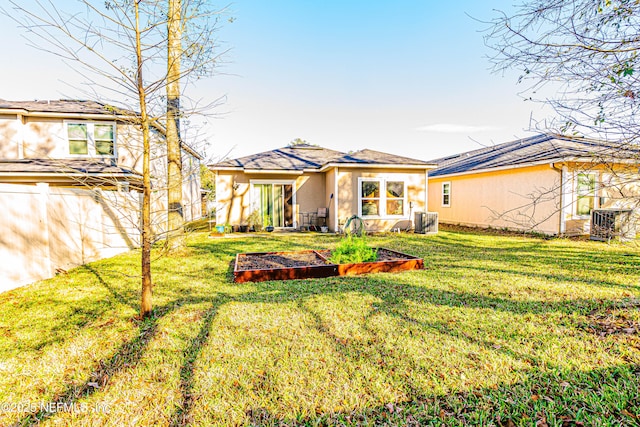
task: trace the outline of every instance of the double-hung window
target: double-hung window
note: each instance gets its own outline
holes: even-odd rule
[[[444,207],[450,207],[451,201],[451,183],[449,182],[443,182],[442,185],[442,196],[441,205]]]
[[[361,217],[404,217],[407,215],[406,208],[406,187],[404,181],[395,179],[371,178],[359,178],[359,211]]]
[[[66,127],[68,140],[69,154],[73,156],[96,156],[115,157],[116,148],[115,143],[115,124],[107,123],[79,122],[77,123],[67,122]]]
[[[582,217],[589,216],[592,210],[596,208],[597,174],[594,172],[580,172],[576,174],[576,195],[575,214]]]

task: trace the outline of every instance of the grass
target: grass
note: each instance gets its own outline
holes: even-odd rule
[[[338,244],[338,237],[318,234],[208,239],[205,233],[192,235],[186,252],[159,259],[153,263],[155,316],[142,322],[135,319],[139,300],[138,254],[130,253],[77,268],[64,275],[0,295],[0,425],[160,425],[171,426],[298,425],[597,426],[627,426],[640,424],[640,251],[634,247],[564,239],[550,240],[449,230],[435,236],[397,235],[369,237],[369,243],[425,257],[425,271],[294,281],[232,284],[231,263],[236,253],[331,248]]]

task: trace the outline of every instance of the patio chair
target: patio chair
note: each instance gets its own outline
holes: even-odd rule
[[[323,207],[317,209],[317,217],[316,215],[317,220],[317,224],[319,227],[322,226],[327,227],[328,209],[329,208]],[[322,220],[322,224],[320,224],[321,219]]]

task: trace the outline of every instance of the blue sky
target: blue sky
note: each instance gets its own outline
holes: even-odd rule
[[[494,16],[494,9],[509,10],[512,0],[443,2],[430,0],[363,1],[259,0],[237,0],[229,6],[228,16],[235,18],[233,23],[224,23],[218,35],[223,49],[230,49],[215,76],[197,81],[188,94],[205,104],[223,95],[227,101],[212,112],[214,116],[206,120],[207,155],[214,159],[227,154],[236,157],[286,146],[294,137],[343,152],[367,148],[426,160],[530,135],[530,116],[542,120],[546,114],[539,105],[525,102],[519,97],[516,72],[504,76],[491,74],[481,31],[484,26],[470,17],[487,20]],[[5,57],[10,59],[0,70],[0,98],[18,100],[80,97],[74,87],[82,80],[56,57],[27,46],[15,24],[3,15],[0,20],[5,38]]]

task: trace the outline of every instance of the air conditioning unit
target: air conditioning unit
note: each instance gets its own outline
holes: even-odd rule
[[[438,233],[438,212],[415,212],[415,233],[423,234],[432,233]]]
[[[622,240],[632,240],[636,237],[636,232],[631,209],[594,209],[591,214],[590,233],[590,240],[609,241],[615,238]]]

